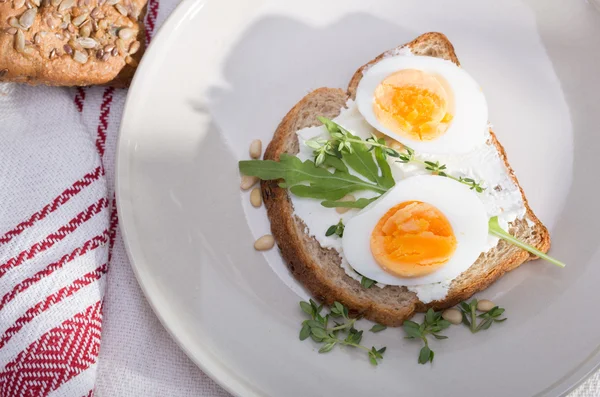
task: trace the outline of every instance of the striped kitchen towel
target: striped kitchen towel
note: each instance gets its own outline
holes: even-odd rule
[[[89,395],[94,386],[102,320],[102,303],[106,274],[108,269],[109,215],[111,204],[108,198],[104,170],[94,141],[86,130],[70,89],[63,89],[6,84],[0,86],[0,285],[0,396],[38,396]]]
[[[113,188],[108,189],[104,158],[111,102],[115,96],[125,97],[127,91],[110,88],[63,88],[35,87],[0,83],[0,397],[89,396],[94,394],[101,337],[103,304],[107,274],[116,233],[117,221]],[[158,0],[150,0],[146,20],[148,42],[154,30],[158,9]]]

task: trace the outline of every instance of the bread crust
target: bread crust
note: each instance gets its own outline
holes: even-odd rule
[[[347,306],[354,315],[361,315],[373,321],[389,326],[398,326],[416,312],[421,312],[430,308],[441,309],[453,306],[469,298],[475,293],[486,288],[507,272],[527,261],[536,258],[527,252],[502,241],[493,249],[481,255],[475,264],[453,281],[445,299],[425,304],[418,299],[416,294],[403,287],[394,286],[363,288],[360,283],[347,275],[340,265],[341,259],[335,250],[323,248],[307,231],[303,221],[296,216],[287,190],[279,187],[276,181],[261,181],[263,198],[271,224],[271,229],[285,262],[295,278],[305,286],[316,299],[330,306],[336,300]],[[411,42],[382,54],[358,69],[352,78],[346,92],[340,89],[320,88],[308,94],[289,111],[278,127],[264,155],[264,159],[277,160],[282,153],[297,154],[299,145],[296,133],[299,129],[320,124],[316,119],[317,114],[332,118],[337,116],[349,98],[354,98],[358,84],[365,69],[402,47],[407,46],[417,55],[437,56],[459,64],[453,47],[444,34],[432,32],[421,35]],[[507,159],[505,151],[491,130],[491,138],[511,177],[520,189],[526,208],[526,217],[532,222],[532,226],[524,219],[515,221],[511,228],[511,233],[546,253],[550,246],[550,238],[547,230],[530,208],[524,193]]]
[[[118,3],[102,0],[7,0],[0,3],[0,77],[0,82],[16,82],[34,85],[71,86],[80,86],[109,84],[115,87],[124,87],[129,85],[143,52],[145,29],[142,21],[146,8],[146,0],[123,0]],[[30,27],[21,25],[25,12],[36,11]],[[18,36],[24,39],[25,44],[21,49]],[[75,55],[78,51],[78,62]]]

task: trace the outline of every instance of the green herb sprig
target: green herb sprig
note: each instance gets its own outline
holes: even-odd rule
[[[427,336],[430,335],[439,340],[447,339],[447,336],[441,335],[438,333],[451,326],[450,322],[442,318],[442,312],[436,312],[430,308],[426,313],[421,324],[408,320],[404,321],[403,326],[407,339],[420,339],[424,342],[424,346],[420,351],[418,359],[418,364],[425,364],[428,362],[433,362],[434,356],[434,352],[430,348]]]
[[[367,289],[371,288],[375,283],[376,285],[376,281],[369,278],[363,275],[359,272],[354,269],[353,269],[360,277],[361,275],[361,286]]]
[[[331,136],[336,138],[329,140],[318,139],[307,141],[306,144],[314,149],[315,157],[314,161],[301,161],[297,157],[282,153],[278,162],[270,160],[257,160],[239,161],[240,172],[245,175],[255,176],[263,180],[285,180],[278,186],[288,188],[292,193],[301,197],[307,197],[324,200],[321,204],[328,207],[363,208],[379,197],[368,199],[363,198],[353,201],[339,201],[342,197],[357,191],[371,191],[381,195],[395,185],[390,166],[386,160],[383,151],[377,149],[373,154],[360,138],[355,137],[342,127],[331,121],[326,126]],[[350,173],[349,168],[353,170],[364,178],[360,178]]]
[[[482,187],[480,182],[477,182],[471,178],[457,177],[447,174],[446,169],[446,165],[438,163],[439,161],[434,162],[430,161],[421,161],[416,159],[412,161],[418,162],[425,165],[426,170],[431,171],[433,174],[449,178],[466,185],[472,190],[474,190],[479,193],[481,193],[486,189]]]
[[[367,289],[371,288],[375,283],[376,285],[376,281],[364,276],[361,276],[361,286],[362,286]]]
[[[315,150],[315,165],[335,166],[336,159],[340,160],[355,171],[368,180],[388,188],[393,187],[395,183],[391,172],[391,168],[389,164],[386,160],[386,151],[379,149],[373,151],[371,147],[365,145],[362,139],[352,134],[342,126],[325,117],[317,117],[323,123],[330,135],[331,139],[327,140],[318,137],[316,141],[309,140],[305,143]]]
[[[353,326],[358,319],[349,317],[349,313],[347,308],[339,302],[335,301],[330,310],[330,313],[325,316],[321,315],[322,305],[318,305],[311,298],[309,302],[301,301],[300,306],[301,310],[308,315],[310,319],[303,321],[299,336],[299,340],[305,340],[310,337],[316,342],[323,344],[318,353],[326,353],[330,351],[337,345],[348,346],[360,349],[366,351],[369,360],[371,364],[376,366],[383,357],[386,347],[378,349],[374,347],[369,348],[360,344],[362,339],[363,331],[359,331]],[[336,318],[342,320],[343,322],[334,321],[334,326],[329,326],[329,322],[330,318]]]
[[[551,263],[563,268],[567,265],[566,264],[546,254],[532,246],[528,244],[517,239],[502,229],[499,224],[497,215],[494,217],[490,218],[488,225],[489,233],[531,253],[532,254],[544,259]]]
[[[342,158],[343,153],[346,151],[352,152],[357,145],[363,145],[367,147],[369,151],[375,150],[384,160],[388,156],[397,158],[398,162],[405,163],[415,162],[422,165],[429,171],[434,174],[449,178],[466,185],[472,190],[481,193],[486,189],[481,186],[481,182],[477,182],[471,178],[458,177],[448,174],[446,165],[431,161],[423,161],[415,157],[415,151],[409,147],[404,146],[404,152],[400,152],[386,145],[385,139],[373,136],[364,140],[354,136],[340,125],[329,119],[324,117],[317,117],[323,123],[328,131],[332,139],[326,140],[322,138],[306,141],[307,146],[315,149],[315,164],[320,165],[324,163],[327,155]]]
[[[477,306],[478,302],[477,299],[473,299],[468,303],[462,302],[458,305],[463,315],[463,324],[467,326],[473,334],[480,331],[489,329],[494,322],[502,322],[506,320],[506,318],[499,318],[504,313],[505,309],[496,306],[487,312],[481,314],[477,314]]]
[[[365,198],[361,198],[354,201],[332,201],[328,200],[321,202],[321,205],[328,208],[356,208],[360,209],[364,208],[372,202],[379,198],[379,196],[377,196],[369,199]]]
[[[389,189],[388,184],[382,184],[378,182],[366,181],[340,169],[336,169],[332,172],[322,167],[316,167],[312,161],[308,160],[303,162],[294,155],[282,154],[279,161],[265,160],[255,160],[239,161],[240,172],[245,175],[255,176],[263,180],[285,180],[278,186],[290,189],[292,193],[298,196],[326,200],[338,200],[348,194],[362,190],[369,190],[381,194]]]
[[[384,139],[373,137],[363,141],[330,119],[319,117],[333,138],[329,140],[317,139],[306,143],[315,149],[315,162],[308,160],[303,162],[295,156],[281,154],[280,161],[260,160],[239,161],[239,168],[242,175],[255,176],[263,180],[284,180],[278,185],[283,188],[289,188],[290,192],[298,196],[324,200],[320,203],[326,207],[364,208],[380,196],[369,199],[362,198],[354,201],[338,201],[345,196],[356,191],[371,191],[381,195],[395,185],[387,159],[388,155],[403,163],[415,162],[423,165],[428,171],[457,181],[480,193],[486,189],[480,183],[470,178],[454,177],[446,172],[446,165],[438,162],[424,161],[415,158],[414,150],[406,146],[402,153],[386,145]],[[534,247],[510,235],[499,226],[497,216],[489,219],[489,233],[525,250],[558,266],[565,267],[564,263],[538,250]],[[368,288],[376,282],[363,278],[363,287]],[[351,174],[348,167],[364,177],[363,179]]]
[[[387,329],[387,326],[380,324],[375,324],[370,330],[371,332],[376,333],[383,331]]]
[[[341,238],[343,237],[344,229],[345,227],[341,218],[338,223],[338,224],[330,226],[327,230],[325,234],[327,237],[334,235],[334,234]]]

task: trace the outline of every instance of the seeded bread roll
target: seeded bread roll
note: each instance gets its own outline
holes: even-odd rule
[[[79,86],[108,84],[119,87],[129,84],[142,53],[142,46],[144,35],[144,27],[141,20],[146,9],[146,0],[0,0],[0,81],[59,86]]]
[[[330,306],[336,300],[347,306],[353,315],[361,315],[378,323],[390,326],[398,326],[416,312],[423,312],[428,308],[441,309],[453,306],[486,288],[507,272],[536,257],[521,249],[502,240],[491,250],[482,254],[472,266],[452,281],[447,296],[442,300],[425,303],[421,302],[415,293],[402,286],[373,287],[366,289],[357,281],[347,275],[341,265],[341,259],[337,251],[321,247],[312,234],[320,231],[308,231],[302,219],[295,215],[293,205],[287,190],[278,186],[278,181],[261,181],[261,187],[264,201],[270,221],[272,233],[291,272],[311,293],[318,300]],[[379,56],[357,70],[346,91],[336,88],[320,88],[308,94],[290,110],[278,127],[264,155],[264,160],[278,160],[282,153],[296,155],[300,149],[296,132],[302,128],[320,125],[317,116],[336,118],[349,99],[355,99],[356,89],[366,68],[394,53],[394,49]],[[521,193],[526,209],[526,218],[513,221],[509,228],[512,235],[544,252],[550,248],[550,238],[547,230],[531,210],[522,189]],[[453,46],[442,33],[426,33],[413,41],[397,48],[409,47],[414,54],[433,56],[449,60],[459,65]],[[490,143],[494,145],[506,168],[506,172],[518,186],[518,182],[509,164],[504,149],[491,131]]]

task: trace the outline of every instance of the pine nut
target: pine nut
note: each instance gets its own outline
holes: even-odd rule
[[[442,318],[448,321],[453,324],[457,325],[461,323],[462,322],[463,314],[457,309],[452,308],[445,310],[442,314]]]
[[[254,248],[259,251],[263,251],[271,249],[274,246],[275,242],[274,237],[271,235],[265,235],[256,240],[256,241],[254,245]]]
[[[483,312],[487,312],[489,311],[496,306],[492,301],[483,299],[485,300],[479,300],[477,304],[477,310]]]
[[[347,195],[343,197],[338,201],[345,201],[343,202],[351,201],[355,201],[355,197],[352,195]],[[336,207],[336,212],[340,214],[343,214],[350,210],[350,208],[342,207]]]
[[[262,151],[262,144],[261,140],[257,139],[252,141],[249,150],[250,157],[253,159],[256,159],[260,158]]]
[[[258,181],[258,178],[253,176],[249,176],[243,175],[241,179],[241,183],[240,186],[242,190],[247,190],[254,186]]]
[[[257,187],[253,189],[252,190],[250,194],[250,201],[253,206],[257,208],[261,206],[262,202],[262,199],[261,192],[260,188]]]

